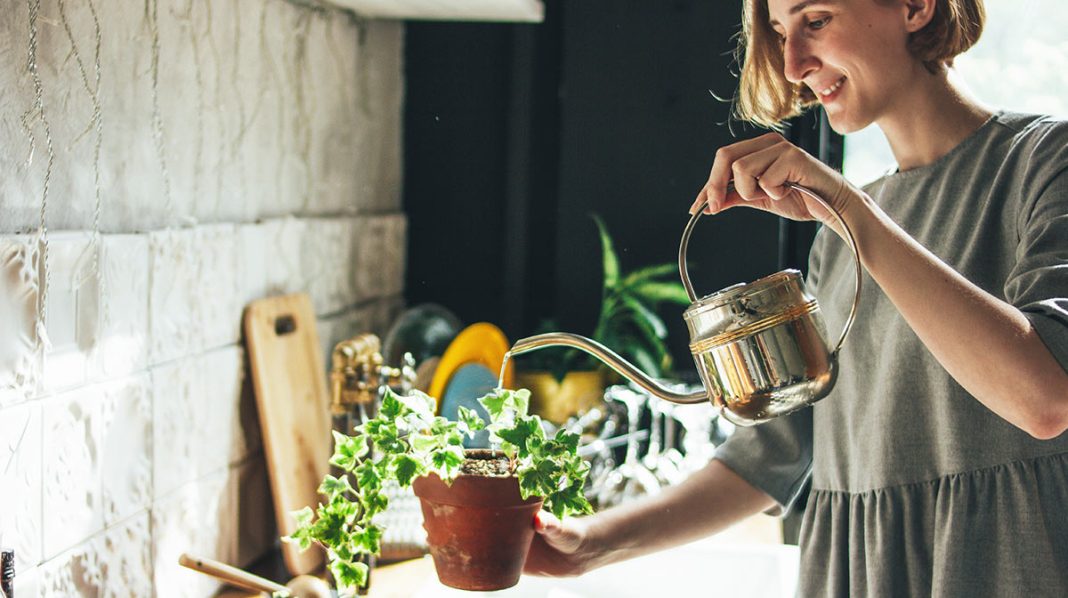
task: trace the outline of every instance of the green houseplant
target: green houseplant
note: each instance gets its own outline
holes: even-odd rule
[[[383,528],[374,520],[389,504],[382,490],[385,480],[394,478],[401,487],[413,486],[422,503],[430,549],[440,581],[449,586],[472,590],[502,589],[516,584],[533,535],[532,517],[542,506],[560,517],[592,511],[582,492],[589,466],[577,453],[579,436],[562,430],[547,438],[540,417],[528,414],[529,391],[499,389],[478,400],[491,417],[487,423],[474,411],[461,407],[458,422],[434,415],[435,399],[419,392],[403,397],[387,391],[377,416],[356,427],[353,437],[335,432],[335,450],[330,462],[344,472],[340,477],[326,476],[318,490],[326,500],[313,511],[310,507],[294,513],[299,527],[288,539],[306,549],[314,542],[326,548],[330,569],[340,590],[352,592],[364,584],[369,570],[360,557],[379,554]],[[486,427],[496,451],[464,451],[463,439]],[[436,520],[444,513],[445,522]]]
[[[602,251],[603,279],[600,312],[590,337],[610,348],[651,376],[660,377],[670,371],[672,364],[670,352],[666,344],[667,328],[656,311],[664,303],[688,306],[690,301],[685,289],[678,280],[678,267],[675,262],[644,267],[624,274],[607,227],[599,216],[592,215],[599,234]],[[584,353],[571,349],[551,349],[532,353],[530,357],[517,362],[522,368],[518,384],[534,391],[537,411],[558,423],[571,412],[579,411],[588,398],[568,396],[572,391],[599,400],[603,393],[607,368]],[[553,322],[545,322],[538,332],[549,332],[557,329]]]

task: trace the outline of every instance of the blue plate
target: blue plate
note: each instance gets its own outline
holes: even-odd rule
[[[489,419],[488,413],[476,400],[495,389],[498,381],[497,374],[493,372],[486,366],[476,363],[469,363],[458,368],[449,380],[441,400],[440,414],[450,420],[457,421],[460,406],[475,410],[487,423]],[[479,432],[472,438],[465,440],[464,448],[489,448],[489,437],[488,432],[483,430]]]

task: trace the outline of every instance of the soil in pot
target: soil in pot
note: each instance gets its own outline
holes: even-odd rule
[[[517,477],[508,470],[508,461],[503,453],[486,450],[468,450],[459,476],[448,486],[435,475],[419,478],[413,484],[414,492],[420,499],[429,546],[439,580],[445,585],[463,590],[486,591],[508,588],[517,584],[534,535],[533,518],[542,506],[542,499],[535,497],[525,500],[521,497]]]

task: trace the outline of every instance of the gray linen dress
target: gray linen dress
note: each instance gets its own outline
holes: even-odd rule
[[[741,428],[717,450],[716,457],[788,510],[805,483],[812,483],[801,529],[801,596],[936,596],[940,597],[1023,596],[1068,596],[1068,433],[1047,441],[1037,440],[1000,418],[972,397],[941,367],[866,272],[856,323],[841,352],[841,374],[833,393],[810,409],[752,428]],[[978,286],[1022,310],[1061,365],[1068,371],[1068,123],[1031,115],[999,113],[934,164],[884,177],[866,190],[891,217],[932,252]],[[810,259],[809,289],[819,300],[831,337],[836,339],[854,297],[852,254],[835,233],[825,229],[818,234]]]

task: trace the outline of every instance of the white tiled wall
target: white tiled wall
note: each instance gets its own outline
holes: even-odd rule
[[[212,579],[177,566],[178,554],[189,552],[241,565],[260,556],[278,541],[255,404],[248,381],[240,326],[243,307],[253,300],[282,293],[308,292],[318,315],[324,355],[339,340],[366,330],[382,334],[401,307],[406,222],[399,203],[402,82],[402,26],[387,22],[358,23],[343,13],[280,0],[158,0],[158,47],[145,8],[114,0],[86,3],[42,0],[37,23],[37,56],[47,123],[32,111],[36,94],[27,63],[31,19],[25,2],[0,11],[0,251],[0,545],[16,548],[18,596],[207,596],[218,587]],[[100,99],[103,120],[98,163],[92,115],[97,21],[100,25]],[[55,156],[49,181],[44,242],[37,236],[47,169],[47,134]],[[96,180],[100,181],[101,215],[95,231]],[[152,69],[153,47],[159,48],[158,79]]]

